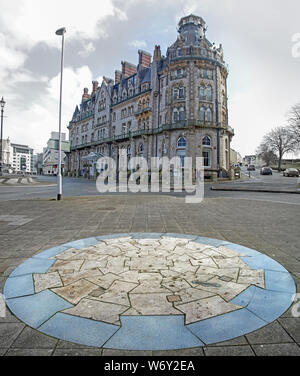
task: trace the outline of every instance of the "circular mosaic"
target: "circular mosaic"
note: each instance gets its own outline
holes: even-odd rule
[[[134,350],[162,350],[198,347],[235,338],[258,329],[273,321],[286,311],[292,303],[296,292],[294,281],[286,269],[270,258],[254,250],[224,241],[180,234],[137,233],[104,236],[76,241],[42,252],[20,265],[9,277],[4,288],[4,296],[11,311],[24,322],[42,332],[57,338],[86,345],[106,348]]]

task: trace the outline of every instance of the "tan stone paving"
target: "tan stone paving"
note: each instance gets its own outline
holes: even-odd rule
[[[186,324],[240,309],[241,307],[228,303],[252,284],[264,288],[264,271],[252,271],[241,258],[242,254],[224,247],[217,248],[197,243],[187,239],[173,238],[169,236],[164,236],[159,239],[133,239],[126,236],[122,238],[102,240],[96,245],[79,250],[71,249],[63,252],[55,257],[56,261],[45,275],[34,274],[34,282],[36,291],[51,290],[74,305],[74,307],[64,312],[70,314],[120,325],[120,315],[130,316],[141,315],[185,315]]]

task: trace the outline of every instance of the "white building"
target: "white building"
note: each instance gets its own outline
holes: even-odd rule
[[[24,172],[31,173],[33,170],[33,149],[28,146],[29,145],[13,144],[12,142],[11,146],[10,159],[10,163],[13,170],[13,171],[18,172]]]
[[[59,157],[59,132],[51,132],[51,137],[48,141],[47,146],[43,151],[43,175],[57,175],[58,171]],[[62,132],[61,136],[62,152],[62,166],[64,166],[64,160],[66,156],[65,152],[69,152],[69,141],[66,141],[66,134]]]

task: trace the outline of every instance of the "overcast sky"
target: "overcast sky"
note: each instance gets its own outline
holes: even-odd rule
[[[61,38],[55,35],[55,31],[62,26],[67,27],[64,81],[63,131],[67,133],[67,127],[76,105],[80,102],[84,87],[92,87],[92,80],[101,80],[102,75],[114,78],[114,71],[121,68],[122,59],[138,64],[138,49],[143,49],[153,54],[154,46],[159,43],[165,56],[167,47],[177,39],[177,25],[180,18],[191,13],[204,17],[208,27],[207,37],[211,42],[222,43],[226,62],[229,66],[229,121],[236,134],[231,146],[243,155],[253,154],[265,134],[274,127],[286,124],[286,114],[290,107],[300,101],[300,58],[292,55],[295,35],[300,34],[300,4],[299,0],[149,0],[47,0],[0,0],[0,96],[6,100],[4,126],[4,138],[10,137],[12,142],[27,144],[39,152],[45,147],[52,131],[58,131],[58,112]]]

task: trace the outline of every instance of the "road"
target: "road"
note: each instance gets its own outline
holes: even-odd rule
[[[42,186],[9,186],[0,185],[0,201],[13,200],[44,199],[52,199],[56,198],[56,177],[41,176],[37,179],[44,183],[50,183]],[[205,183],[205,198],[212,198],[225,197],[237,199],[256,200],[277,202],[291,204],[300,205],[300,195],[290,194],[251,192],[241,192],[211,191],[212,184]],[[297,178],[284,178],[282,174],[274,173],[273,176],[261,176],[258,171],[251,171],[251,180],[240,181],[234,182],[234,185],[258,187],[274,187],[291,189],[295,189],[297,182]],[[94,181],[84,179],[63,178],[63,197],[88,196],[92,196],[99,195]],[[169,193],[159,193],[159,195],[166,195],[176,197],[183,197],[186,195],[184,192],[180,193],[171,192]],[[244,174],[248,174],[246,170],[242,169]],[[157,193],[149,193],[149,195],[157,195]],[[114,195],[119,195],[124,193],[117,193]],[[133,193],[127,193],[132,195]]]

